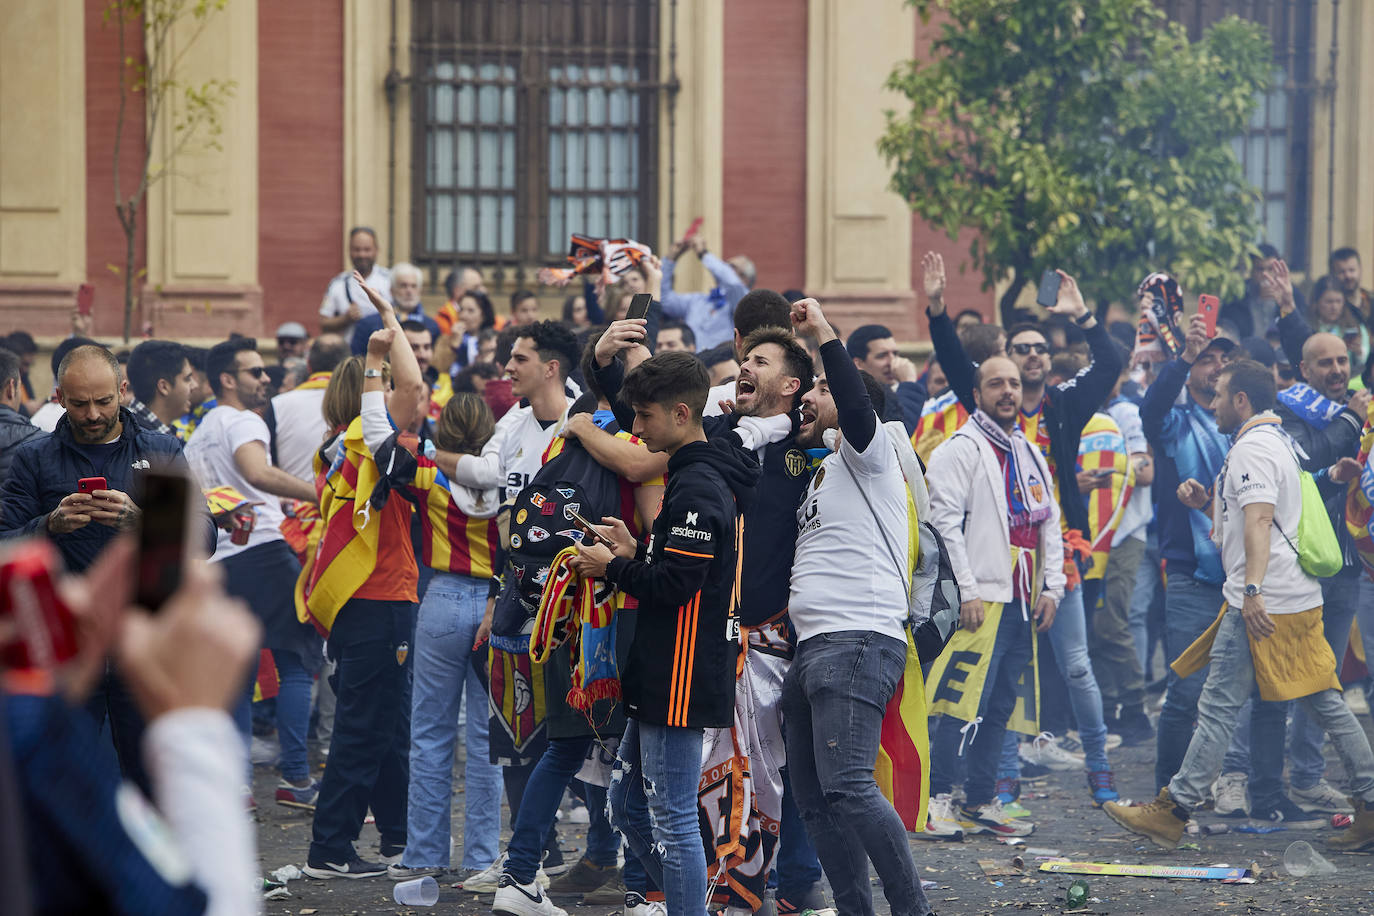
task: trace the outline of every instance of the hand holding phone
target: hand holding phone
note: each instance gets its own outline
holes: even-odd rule
[[[627,319],[645,319],[653,299],[651,295],[647,293],[640,293],[634,295],[624,317]]]
[[[187,477],[178,474],[159,472],[144,475],[142,498],[143,509],[138,540],[139,552],[136,603],[155,613],[177,590],[182,582],[190,514],[190,486]]]
[[[613,549],[614,545],[611,544],[596,531],[591,522],[570,506],[566,506],[565,510],[584,532],[583,544],[588,545],[599,543],[605,544],[608,548]]]
[[[1047,309],[1054,307],[1058,301],[1060,285],[1062,281],[1060,275],[1054,270],[1046,270],[1042,275],[1037,293],[1036,303]]]
[[[91,494],[98,490],[104,490],[108,489],[106,477],[89,477],[87,478],[82,478],[78,481],[77,492],[85,494]]]
[[[1203,294],[1199,295],[1199,314],[1206,320],[1206,337],[1215,338],[1217,331],[1217,323],[1220,305],[1220,299],[1214,295]]]

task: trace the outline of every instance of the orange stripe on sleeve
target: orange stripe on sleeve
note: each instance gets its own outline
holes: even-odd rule
[[[713,554],[705,554],[692,552],[672,547],[665,547],[665,552],[674,552],[685,556],[697,558],[711,559],[715,558]]]

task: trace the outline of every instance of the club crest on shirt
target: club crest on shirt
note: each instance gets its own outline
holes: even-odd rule
[[[1034,473],[1028,476],[1028,484],[1030,489],[1031,499],[1038,504],[1044,500],[1044,485]]]
[[[797,449],[789,449],[784,456],[784,467],[787,474],[791,477],[800,477],[803,473],[805,469],[807,461],[806,454]]]

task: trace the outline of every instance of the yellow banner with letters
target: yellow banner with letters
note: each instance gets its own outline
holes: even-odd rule
[[[942,653],[933,664],[926,680],[926,696],[930,716],[944,714],[970,723],[977,718],[991,658],[1004,609],[1001,603],[985,602],[985,620],[976,631],[961,629],[956,631]],[[1029,735],[1039,735],[1038,643],[1035,632],[1030,632],[1032,651],[1029,662],[1019,674],[1016,685],[1017,700],[1006,728]],[[1028,621],[1022,625],[1032,629],[1033,624]]]

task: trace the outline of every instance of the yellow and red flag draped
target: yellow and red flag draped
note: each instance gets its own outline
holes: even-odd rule
[[[920,660],[911,634],[908,628],[906,664],[904,674],[886,708],[881,727],[880,746],[874,772],[879,788],[900,816],[908,831],[924,831],[926,823],[929,792],[929,740],[925,685],[922,679]]]
[[[913,447],[921,461],[928,465],[931,454],[935,448],[950,436],[967,421],[969,413],[962,405],[953,391],[948,391],[938,397],[928,401],[923,405],[921,415],[911,439]]]
[[[1084,497],[1088,509],[1089,523],[1088,539],[1091,547],[1091,566],[1083,578],[1091,580],[1103,578],[1114,535],[1133,491],[1135,479],[1124,437],[1118,425],[1106,413],[1093,414],[1085,426],[1080,439],[1078,471],[1111,470],[1110,485],[1093,490]]]
[[[363,439],[361,418],[355,418],[343,435],[337,457],[324,474],[320,456],[316,456],[316,483],[322,522],[311,532],[306,561],[296,585],[296,604],[298,620],[312,623],[321,634],[327,637],[339,610],[366,581],[376,566],[381,513],[371,509],[368,502],[379,479],[379,471]]]
[[[421,455],[416,457],[417,467],[413,485],[408,489],[420,503],[422,542],[420,561],[434,569],[479,578],[491,578],[495,576],[496,553],[500,545],[499,525],[495,517],[484,518],[470,517],[454,501],[448,480],[432,461]]]
[[[1374,427],[1367,421],[1365,425],[1357,460],[1361,466],[1360,474],[1349,483],[1346,507],[1346,526],[1367,574],[1374,575]]]

